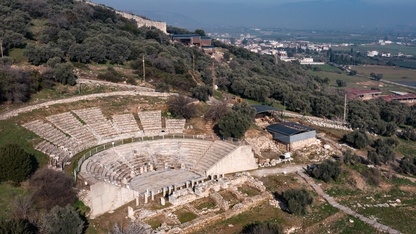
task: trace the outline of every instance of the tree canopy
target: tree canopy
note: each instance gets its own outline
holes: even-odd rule
[[[0,148],[0,182],[7,181],[11,181],[15,183],[21,182],[25,180],[32,174],[35,169],[36,165],[36,161],[33,156],[29,154],[17,144],[8,144]]]

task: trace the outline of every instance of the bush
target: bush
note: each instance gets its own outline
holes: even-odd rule
[[[243,234],[281,234],[285,233],[283,230],[282,226],[280,224],[272,222],[255,222],[244,226],[243,230],[242,231]]]
[[[74,184],[73,179],[62,172],[55,171],[50,169],[43,169],[36,172],[29,181],[29,185],[34,192],[33,197],[37,205],[42,208],[48,209],[48,210],[55,206],[59,206],[63,207],[69,204],[73,204],[76,199],[76,192],[74,188]]]
[[[22,149],[19,145],[15,144],[8,144],[0,148],[0,182],[5,181],[11,181],[17,184],[27,179],[34,171],[36,167],[36,161],[34,157]]]
[[[290,212],[297,215],[303,215],[307,213],[307,206],[311,204],[312,204],[313,199],[311,195],[309,194],[307,190],[303,189],[291,189],[282,193],[282,196],[286,202],[287,205]]]
[[[117,72],[114,68],[110,67],[108,67],[107,71],[104,73],[98,75],[97,77],[98,79],[107,81],[117,83],[117,82],[121,82],[123,81],[122,76],[121,74]]]
[[[62,207],[56,206],[51,209],[49,213],[44,216],[41,229],[42,229],[42,233],[51,234],[79,234],[83,233],[84,229],[84,222],[81,218],[79,213],[75,209],[69,205]]]
[[[34,229],[32,225],[26,221],[13,219],[11,220],[0,220],[0,233],[5,234],[32,234],[37,233]]]
[[[379,186],[380,183],[382,179],[381,178],[381,174],[377,169],[373,168],[369,168],[369,170],[364,171],[362,174],[368,184],[374,186]]]
[[[311,174],[314,178],[321,179],[328,183],[332,180],[337,180],[338,176],[341,174],[341,170],[340,165],[336,162],[330,160],[326,160],[319,164],[311,171]]]
[[[357,130],[354,131],[354,132],[344,135],[343,140],[351,145],[356,148],[361,149],[365,147],[371,143],[370,139],[365,132]]]
[[[353,151],[350,150],[346,150],[348,151],[343,152],[343,160],[344,164],[350,165],[354,165],[354,164],[359,162],[361,161],[359,156],[351,152]]]
[[[192,96],[193,97],[201,101],[207,101],[212,94],[213,93],[211,88],[206,86],[198,86],[192,89],[191,88]]]
[[[169,111],[173,114],[178,117],[182,117],[186,119],[189,119],[198,115],[198,110],[197,106],[192,102],[196,101],[186,96],[177,95],[179,96],[172,96],[168,99],[167,103]]]

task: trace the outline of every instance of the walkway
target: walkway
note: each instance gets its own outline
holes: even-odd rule
[[[306,167],[306,164],[302,164],[290,165],[283,167],[279,167],[261,168],[250,172],[251,175],[257,177],[261,177],[270,175],[281,174],[287,174],[294,173],[304,170],[302,169]]]
[[[89,100],[106,97],[115,96],[136,96],[136,95],[140,96],[163,97],[167,97],[173,95],[178,95],[174,93],[147,92],[133,91],[115,91],[117,92],[100,93],[85,95],[71,97],[69,98],[54,100],[28,106],[23,107],[6,112],[0,114],[0,120],[5,120],[23,113],[29,112],[33,110],[39,109],[53,105],[57,104],[70,103],[85,100]]]
[[[298,173],[320,196],[324,197],[325,200],[332,206],[337,208],[345,213],[355,217],[368,224],[374,227],[375,229],[392,234],[400,234],[401,232],[390,227],[377,222],[376,220],[373,220],[363,216],[363,215],[359,214],[347,207],[342,205],[335,201],[335,199],[324,192],[321,187],[314,182],[314,180],[302,171],[298,171]]]

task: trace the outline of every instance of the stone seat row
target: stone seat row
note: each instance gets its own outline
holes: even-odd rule
[[[145,142],[139,142],[131,144],[122,145],[106,151],[101,152],[87,160],[87,165],[85,173],[92,175],[94,178],[120,184],[128,183],[132,178],[150,171],[157,170],[163,170],[169,168],[180,169],[184,169],[202,174],[224,157],[236,149],[235,145],[219,141],[212,142],[208,141],[185,139],[175,140],[171,139],[161,140]],[[148,150],[143,150],[143,148],[156,148],[161,146],[165,147],[169,146],[176,149],[170,153],[167,151],[162,154],[157,154]],[[192,146],[198,146],[199,151],[191,151]]]

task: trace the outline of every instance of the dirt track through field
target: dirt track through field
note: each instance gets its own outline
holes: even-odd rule
[[[391,234],[397,234],[401,233],[401,232],[390,227],[377,222],[376,220],[370,219],[362,215],[357,213],[349,208],[336,202],[334,198],[325,193],[320,186],[315,183],[314,180],[302,171],[298,171],[298,174],[317,192],[319,196],[322,196],[329,204],[345,213],[353,216],[370,225],[376,229],[381,231],[383,232],[387,232]]]

